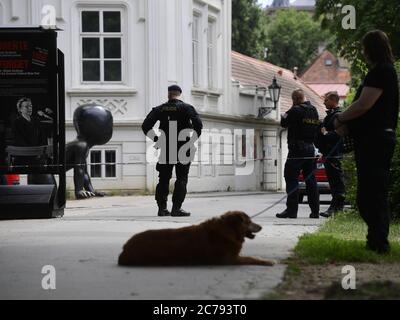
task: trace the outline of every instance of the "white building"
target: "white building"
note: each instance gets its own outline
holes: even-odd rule
[[[80,105],[95,102],[107,107],[114,115],[114,136],[107,145],[93,148],[88,160],[92,163],[107,163],[107,165],[90,165],[92,181],[96,189],[139,190],[154,191],[157,181],[156,165],[146,162],[146,151],[151,146],[141,131],[142,121],[151,108],[166,101],[167,86],[178,83],[183,89],[183,100],[194,105],[201,115],[205,127],[225,136],[223,148],[205,143],[200,144],[198,154],[209,147],[211,163],[193,162],[190,173],[189,191],[252,190],[276,190],[282,188],[282,153],[279,153],[280,137],[279,121],[280,106],[264,118],[258,118],[258,106],[272,106],[267,90],[260,88],[254,90],[251,81],[232,79],[231,50],[231,0],[0,0],[0,26],[40,25],[42,18],[42,8],[46,5],[55,6],[57,26],[61,29],[58,36],[58,46],[65,53],[67,142],[75,138],[75,131],[72,124],[73,111]],[[245,175],[235,175],[235,171],[243,167],[235,162],[218,165],[214,160],[225,153],[232,160],[239,160],[246,155],[255,168]],[[241,138],[233,138],[233,129],[255,129],[254,150],[243,151]],[[72,173],[68,172],[68,188],[73,189]]]

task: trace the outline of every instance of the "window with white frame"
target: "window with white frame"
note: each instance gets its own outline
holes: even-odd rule
[[[117,178],[116,165],[117,150],[91,150],[89,157],[90,176],[93,178]]]
[[[215,55],[214,51],[215,47],[215,22],[213,19],[209,19],[208,23],[207,36],[207,73],[208,85],[209,89],[214,87],[214,82],[215,64],[214,60]]]
[[[201,18],[199,14],[194,12],[193,16],[192,33],[192,50],[193,72],[193,85],[197,87],[200,83],[200,39],[201,35],[200,31],[201,25]]]
[[[84,83],[117,83],[122,82],[123,78],[122,69],[123,50],[122,17],[122,11],[109,9],[94,10],[82,9],[80,13],[80,30],[81,52],[81,81]]]

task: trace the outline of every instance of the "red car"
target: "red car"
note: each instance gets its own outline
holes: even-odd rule
[[[20,183],[20,179],[19,175],[15,174],[7,174],[9,175],[5,175],[6,181],[7,181],[7,185],[19,185]]]
[[[321,158],[323,159],[318,159],[317,164],[317,169],[315,173],[315,176],[317,181],[318,189],[320,194],[331,194],[331,192],[329,184],[324,165],[325,159]],[[299,203],[303,202],[304,198],[307,194],[306,187],[304,180],[304,178],[302,173],[301,171],[299,178]]]

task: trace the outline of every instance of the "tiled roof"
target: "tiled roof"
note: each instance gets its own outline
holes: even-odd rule
[[[294,73],[286,69],[277,66],[270,63],[252,58],[234,51],[232,51],[232,75],[233,79],[245,85],[255,85],[267,87],[272,83],[274,75],[276,76],[278,84],[282,86],[280,102],[282,112],[286,112],[292,105],[291,95],[294,90],[298,88],[303,89],[308,100],[315,106],[316,106],[321,117],[325,116],[325,107],[320,96],[309,87],[299,78],[295,79]]]
[[[329,51],[325,49],[303,73],[301,79],[308,84],[347,84],[351,81],[351,76],[348,68],[341,67],[339,61],[336,56]],[[324,63],[329,59],[332,64],[328,66]]]
[[[349,85],[345,84],[309,84],[307,85],[311,88],[321,96],[326,94],[327,92],[332,91],[337,91],[339,95],[341,98],[345,98],[348,94],[350,89]]]

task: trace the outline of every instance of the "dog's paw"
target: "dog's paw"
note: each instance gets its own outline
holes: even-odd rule
[[[265,260],[265,265],[268,266],[273,266],[278,263],[277,262],[276,260]]]

